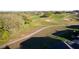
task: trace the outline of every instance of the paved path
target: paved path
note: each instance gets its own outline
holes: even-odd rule
[[[52,26],[46,26],[48,27],[43,27],[39,29],[34,32],[33,32],[30,34],[17,40],[15,40],[11,42],[9,42],[1,46],[0,47],[1,48],[3,48],[7,46],[15,43],[22,40],[26,40],[36,34]]]
[[[30,34],[29,34],[26,36],[19,39],[15,40],[11,42],[8,42],[8,43],[1,46],[0,47],[1,48],[8,46],[12,44],[14,46],[16,46],[15,42],[16,43],[20,42],[19,41],[23,42],[21,41],[27,40],[32,37],[41,37],[39,36],[44,37],[45,37],[57,31],[63,30],[62,27],[66,25],[55,25],[51,26],[43,27],[35,31]]]

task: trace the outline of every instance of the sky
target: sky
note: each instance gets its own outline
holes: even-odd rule
[[[56,10],[60,11],[64,10],[68,11],[66,10],[78,10],[79,8],[79,0],[0,0],[0,11],[47,11],[51,10],[55,11],[53,10],[57,11]]]

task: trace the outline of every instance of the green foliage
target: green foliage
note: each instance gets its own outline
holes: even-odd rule
[[[3,31],[2,40],[8,39],[9,37],[9,32],[7,31]]]
[[[7,42],[9,38],[9,32],[2,29],[0,29],[0,45],[1,45]]]
[[[49,22],[46,22],[46,20],[50,20],[54,19],[54,20],[59,22],[60,20],[60,22],[65,18],[72,18],[73,17],[74,19],[75,16],[69,13],[62,12],[57,14],[51,11],[45,11],[47,12],[40,11],[42,12],[15,12],[17,13],[12,12],[8,12],[0,13],[0,44],[2,44],[8,41],[10,36],[13,37],[10,35],[17,35],[15,34],[20,32],[21,31],[29,29],[28,28],[40,26],[41,26],[47,25],[51,22],[47,23]],[[42,18],[39,16],[47,16],[43,18]],[[54,22],[52,21],[51,21],[52,24]],[[51,19],[50,17],[51,15]]]
[[[30,22],[33,22],[25,16],[22,16],[24,21],[24,24],[30,24]]]

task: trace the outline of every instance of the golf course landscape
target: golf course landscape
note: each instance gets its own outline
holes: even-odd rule
[[[63,31],[68,30],[78,31],[79,33],[79,28],[75,29],[66,27],[68,26],[75,25],[79,25],[79,15],[77,11],[25,11],[23,12],[0,12],[0,47],[5,46],[7,46],[8,43],[12,44],[11,43],[11,42],[16,41],[19,39],[24,40],[20,38],[22,38],[30,34],[31,34],[36,31],[42,28],[47,27],[52,27],[50,28],[46,28],[42,31],[41,29],[42,33],[42,34],[39,32],[40,33],[35,36],[45,36],[43,37],[48,36],[55,39],[56,38],[59,40],[67,42],[73,41],[69,38],[70,36],[67,37],[66,35],[68,35],[67,33],[64,37],[64,34],[59,33],[59,31]],[[58,32],[59,34],[56,33]]]

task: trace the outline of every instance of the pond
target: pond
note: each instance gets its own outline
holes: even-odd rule
[[[78,29],[79,29],[79,25],[70,25],[72,26],[67,26],[67,28]]]
[[[69,49],[69,47],[65,45],[62,41],[55,39],[53,39],[49,37],[33,37],[29,39],[28,40],[21,43],[21,47],[19,48],[24,49]]]
[[[79,29],[79,25],[70,25],[72,26],[67,26],[67,28],[71,28],[66,30],[56,32],[56,33],[51,34],[57,36],[64,38],[73,42],[73,44],[67,43],[69,44],[73,47],[75,48],[79,48]],[[74,30],[77,29],[78,29],[78,30]]]

